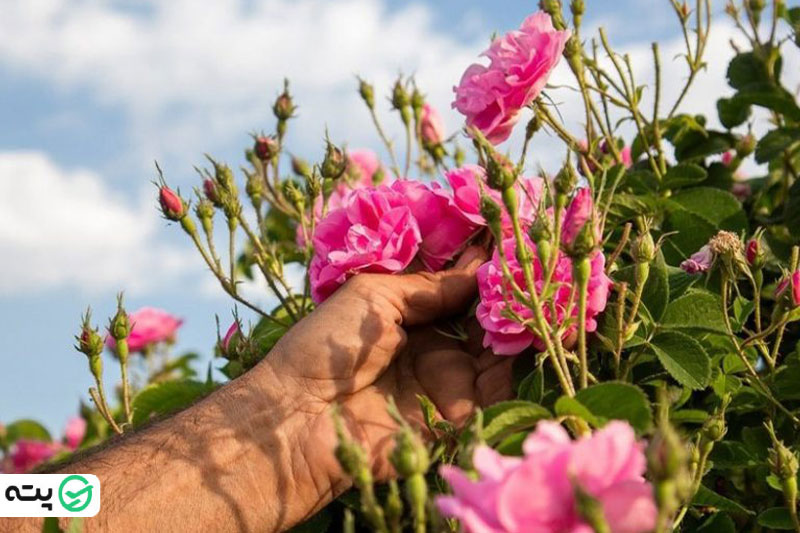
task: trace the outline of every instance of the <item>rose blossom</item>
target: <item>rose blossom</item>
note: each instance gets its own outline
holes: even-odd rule
[[[316,303],[321,303],[352,275],[362,272],[396,273],[405,269],[417,254],[422,239],[419,226],[404,196],[386,185],[355,190],[344,198],[342,207],[330,211],[317,227],[313,237],[314,245],[314,255],[309,268],[312,297]]]
[[[442,143],[445,137],[444,126],[441,117],[436,109],[427,103],[422,106],[420,122],[420,129],[422,138],[426,145],[437,145]]]
[[[9,453],[10,461],[5,467],[8,473],[17,474],[26,473],[55,455],[59,448],[57,444],[28,439],[19,439],[12,445]]]
[[[704,245],[701,249],[682,262],[679,267],[690,274],[702,273],[708,271],[714,260],[714,255],[709,245]]]
[[[776,298],[782,298],[788,289],[792,289],[789,295],[789,300],[792,306],[796,307],[800,306],[800,270],[797,270],[781,281],[776,288]]]
[[[489,67],[474,63],[466,69],[458,86],[454,88],[456,96],[452,106],[466,116],[467,125],[476,127],[482,131],[490,142],[497,144],[507,139],[518,118],[519,111],[533,101],[543,89],[552,70],[560,59],[566,42],[570,35],[569,31],[556,31],[548,14],[540,11],[526,18],[520,28],[494,40],[484,55],[490,59]]]
[[[86,420],[80,417],[71,417],[68,421],[64,431],[64,441],[67,448],[71,450],[74,450],[78,448],[83,440],[86,433],[87,425]]]
[[[367,149],[347,150],[347,165],[344,175],[336,183],[327,200],[327,212],[341,207],[345,198],[351,191],[374,185],[373,178],[381,167],[377,154]],[[322,217],[324,200],[321,195],[315,199],[312,215],[316,225]],[[302,226],[298,224],[295,242],[299,248],[304,248],[306,243]]]
[[[142,352],[146,347],[163,342],[173,342],[178,328],[182,325],[183,320],[163,310],[150,307],[145,307],[129,315],[131,330],[127,339],[129,350],[133,352]],[[106,344],[113,350],[116,346],[116,341],[109,335],[106,340]]]
[[[402,195],[407,201],[410,209],[419,227],[421,238],[418,257],[429,271],[438,271],[462,249],[470,238],[476,233],[480,226],[464,216],[454,203],[452,191],[443,188],[435,183],[430,185],[414,180],[397,180],[391,185],[391,189]]]
[[[449,184],[452,191],[453,202],[467,220],[474,224],[485,226],[486,222],[481,215],[480,204],[481,189],[496,202],[502,206],[501,194],[497,191],[488,187],[486,183],[486,174],[484,168],[474,165],[467,165],[447,171],[445,177]],[[544,186],[543,179],[536,177],[521,177],[515,184],[519,207],[518,214],[523,227],[529,226],[538,215],[537,210]],[[503,210],[501,219],[503,228],[507,235],[511,235],[511,220],[507,212]]]
[[[520,458],[502,456],[488,446],[479,446],[473,454],[473,464],[478,473],[478,479],[474,480],[459,468],[448,465],[441,467],[440,473],[451,486],[454,494],[437,497],[436,504],[444,516],[458,519],[465,533],[571,532],[582,533],[592,530],[580,515],[575,497],[576,485],[593,497],[601,506],[607,523],[613,533],[643,533],[654,529],[657,513],[652,487],[643,477],[646,466],[642,443],[638,442],[631,427],[626,422],[614,421],[592,434],[573,441],[559,423],[543,420],[523,444],[524,457]]]
[[[503,314],[507,306],[506,298],[510,301],[511,307],[523,320],[533,318],[532,310],[514,299],[503,276],[499,253],[496,249],[491,260],[481,266],[477,273],[480,300],[475,314],[485,333],[483,344],[499,355],[517,355],[532,344],[539,350],[545,349],[544,342],[525,326]],[[594,332],[597,326],[596,316],[605,308],[611,281],[604,272],[605,257],[598,249],[591,257],[591,274],[588,286],[588,295],[586,317],[586,332]],[[554,318],[556,323],[564,323],[572,291],[572,260],[559,250],[556,265],[552,278],[553,302],[557,317],[551,317],[550,305],[543,305],[542,312],[548,321]],[[527,289],[522,268],[517,259],[515,238],[510,237],[502,241],[510,272],[517,284],[527,295]],[[537,290],[541,290],[544,281],[542,268],[534,243],[525,235],[525,241],[533,258],[533,274]],[[578,325],[572,323],[561,336],[565,341],[575,334]],[[571,316],[578,317],[578,305],[573,305]]]

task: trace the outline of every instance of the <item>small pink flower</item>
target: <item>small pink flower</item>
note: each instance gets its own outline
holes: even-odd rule
[[[428,145],[436,145],[442,143],[445,138],[445,132],[443,123],[441,117],[436,109],[427,103],[423,107],[421,113],[420,128],[423,141]]]
[[[240,333],[239,323],[235,320],[230,326],[227,331],[222,340],[221,345],[222,351],[225,353],[229,352],[230,344],[235,335]]]
[[[131,331],[127,341],[130,352],[142,352],[146,347],[165,342],[173,342],[178,328],[183,324],[183,320],[163,310],[150,307],[145,307],[129,315],[131,326]],[[109,335],[106,340],[106,345],[113,350],[116,346],[116,341]]]
[[[411,263],[418,251],[422,240],[420,229],[404,196],[386,185],[355,190],[344,199],[342,207],[332,210],[320,222],[314,234],[314,255],[309,268],[312,296],[316,304],[324,301],[352,275],[362,272],[395,273],[403,270]]]
[[[483,344],[499,355],[517,355],[532,345],[541,351],[545,343],[525,326],[505,315],[508,300],[513,311],[524,320],[531,319],[534,312],[514,298],[503,276],[499,252],[495,250],[492,259],[478,269],[477,275],[480,300],[475,314],[485,333]],[[611,281],[604,272],[605,257],[598,249],[591,257],[591,274],[589,282],[586,327],[587,332],[594,332],[597,326],[596,317],[606,306]],[[542,311],[549,322],[553,318],[559,324],[566,320],[572,292],[572,260],[559,251],[552,279],[554,308],[557,316],[553,317],[550,305],[543,305]],[[527,294],[525,279],[515,252],[516,241],[512,236],[502,242],[510,271],[517,284]],[[536,245],[525,236],[525,240],[533,258],[533,272],[537,290],[541,290],[544,281],[542,267],[536,252]],[[577,327],[574,323],[564,331],[562,339],[566,342],[575,335]],[[578,311],[577,306],[573,305],[570,317],[577,317]]]
[[[444,516],[458,519],[466,533],[580,532],[591,531],[578,512],[575,497],[575,484],[588,493],[600,503],[607,522],[613,533],[643,533],[654,529],[657,513],[652,487],[643,477],[646,466],[642,443],[636,440],[633,430],[626,422],[614,421],[591,435],[573,441],[557,422],[542,421],[523,443],[523,458],[505,458],[487,446],[477,448],[473,457],[473,463],[478,473],[478,479],[474,480],[455,466],[442,466],[441,474],[451,485],[453,495],[437,497],[436,504]]]
[[[19,474],[28,472],[49,459],[57,452],[59,448],[57,444],[27,439],[18,439],[11,447],[9,455],[10,459],[10,473],[15,473]]]
[[[632,151],[630,146],[626,146],[622,148],[620,153],[623,165],[627,168],[630,168],[633,164]]]
[[[724,152],[721,159],[722,163],[726,166],[730,166],[734,158],[735,154],[735,152],[731,150]]]
[[[465,217],[453,202],[453,193],[435,183],[430,185],[414,180],[397,180],[391,185],[391,189],[404,196],[419,227],[421,238],[418,257],[429,271],[438,271],[460,251],[480,227]]]
[[[704,245],[700,250],[681,263],[680,266],[684,271],[690,274],[702,273],[708,271],[714,260],[714,255],[709,245]]]
[[[445,172],[445,177],[452,190],[453,202],[465,218],[474,224],[485,226],[486,222],[481,215],[480,204],[481,189],[496,202],[502,206],[502,199],[500,193],[488,187],[486,183],[486,175],[483,168],[475,165],[467,165]],[[544,183],[542,179],[537,177],[521,177],[515,185],[519,206],[519,217],[523,226],[528,227],[538,215],[537,210],[542,194]],[[512,234],[510,216],[503,209],[502,218],[502,224],[508,235]]]
[[[573,248],[577,238],[583,229],[587,224],[592,223],[592,219],[596,217],[591,189],[586,187],[578,189],[565,212],[561,235],[561,243],[565,250],[569,250]],[[601,241],[599,226],[595,225],[595,242],[598,243]]]
[[[776,299],[782,298],[789,291],[787,298],[792,307],[800,307],[800,270],[797,270],[781,281],[776,288]]]
[[[80,417],[71,417],[68,421],[64,431],[64,440],[66,447],[70,450],[74,450],[78,448],[83,440],[86,433],[87,425],[86,420]]]
[[[566,42],[570,35],[569,31],[555,31],[549,15],[544,12],[537,12],[526,19],[518,30],[514,30],[495,40],[484,53],[491,61],[488,67],[478,64],[471,64],[464,73],[458,86],[454,88],[456,96],[453,107],[466,116],[467,126],[479,128],[494,145],[507,139],[518,118],[519,111],[533,101],[544,87],[551,72],[561,57]]]

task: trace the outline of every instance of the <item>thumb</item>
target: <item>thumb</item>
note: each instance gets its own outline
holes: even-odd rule
[[[406,326],[418,325],[435,321],[441,317],[463,310],[474,296],[477,288],[476,272],[479,266],[487,260],[487,253],[482,247],[472,246],[464,251],[453,268],[435,273],[423,272],[397,276],[382,276],[381,284],[386,296],[392,303],[398,312],[398,322]]]

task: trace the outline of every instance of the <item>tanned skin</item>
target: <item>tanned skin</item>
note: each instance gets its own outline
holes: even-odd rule
[[[84,531],[137,532],[174,531],[282,531],[308,518],[351,485],[332,455],[336,442],[330,415],[337,404],[351,433],[369,453],[376,476],[386,478],[393,474],[387,458],[396,426],[387,413],[387,398],[393,396],[402,414],[417,424],[422,417],[416,394],[428,395],[443,418],[462,424],[476,408],[511,396],[511,359],[495,356],[482,348],[477,323],[464,343],[440,334],[434,326],[450,315],[465,313],[476,296],[476,268],[487,258],[481,248],[468,248],[453,269],[435,274],[419,273],[398,276],[363,274],[355,277],[287,333],[263,361],[250,371],[191,407],[170,418],[130,434],[57,470],[64,473],[90,473],[98,476],[102,489],[101,511],[96,517],[83,519]],[[0,518],[0,531],[41,531],[42,519]]]

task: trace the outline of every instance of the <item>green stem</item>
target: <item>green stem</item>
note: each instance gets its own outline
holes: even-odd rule
[[[127,339],[125,338],[117,340],[117,353],[119,358],[120,364],[122,384],[123,403],[127,424],[133,424],[132,414],[129,381],[127,371],[128,370],[129,350]]]
[[[578,302],[578,345],[580,365],[580,388],[586,388],[588,385],[588,362],[586,340],[586,318],[589,280],[591,273],[591,263],[589,257],[584,257],[579,259],[574,267],[574,276],[577,280]]]

